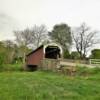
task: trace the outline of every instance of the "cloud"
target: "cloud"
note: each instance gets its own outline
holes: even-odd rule
[[[0,13],[0,40],[7,39],[13,37],[13,35],[12,31],[18,28],[18,25],[17,21],[13,18],[3,13]]]

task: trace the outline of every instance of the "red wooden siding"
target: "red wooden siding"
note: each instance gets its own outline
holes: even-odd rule
[[[41,62],[39,61],[42,60],[44,56],[43,49],[43,47],[39,49],[33,53],[28,56],[27,55],[26,61],[27,65],[37,65]]]

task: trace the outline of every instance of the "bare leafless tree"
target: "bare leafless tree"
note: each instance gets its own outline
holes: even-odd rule
[[[19,46],[24,47],[23,54],[23,59],[24,57],[23,62],[25,61],[25,56],[27,51],[27,47],[29,47],[29,46],[35,49],[36,48],[41,44],[42,44],[42,41],[43,43],[45,39],[46,41],[47,30],[45,26],[44,25],[38,26],[34,25],[34,27],[30,29],[28,28],[24,30],[18,31],[14,31],[15,37],[16,37],[16,41]]]
[[[77,51],[80,55],[81,59],[86,58],[87,53],[88,51],[93,45],[98,43],[98,40],[96,38],[96,34],[99,32],[95,31],[93,31],[89,28],[91,27],[88,27],[84,22],[80,27],[76,28],[72,33],[72,36],[76,47]]]
[[[16,42],[20,45],[28,46],[31,42],[30,38],[31,40],[31,31],[28,27],[27,29],[20,31],[14,31],[15,36],[16,38]]]
[[[33,25],[35,26],[30,29],[28,28],[24,30],[20,31],[14,31],[14,35],[15,33],[16,40],[19,45],[29,46],[30,45],[35,48],[37,48],[41,43],[42,45],[42,41],[43,43],[47,38],[46,39],[47,35],[47,30],[45,26],[43,25],[39,25],[41,26]]]
[[[35,25],[32,29],[32,38],[31,38],[33,45],[34,43],[35,48],[39,47],[43,42],[47,40],[47,30],[45,26],[44,25],[38,26]]]
[[[25,57],[27,50],[27,46],[31,44],[31,30],[28,28],[24,29],[26,30],[18,31],[14,31],[15,37],[16,37],[16,41],[19,46],[24,47],[23,54],[22,53],[23,57],[23,64],[25,61]]]

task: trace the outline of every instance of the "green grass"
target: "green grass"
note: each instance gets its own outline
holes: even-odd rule
[[[51,72],[45,72],[38,71],[34,72],[4,72],[0,73],[0,100],[100,100],[100,73],[94,74],[87,77],[79,76],[72,77],[70,76],[66,76]]]
[[[17,63],[19,64],[6,64],[0,65],[0,72],[11,71],[22,71],[23,70],[23,66],[25,66],[21,63]]]

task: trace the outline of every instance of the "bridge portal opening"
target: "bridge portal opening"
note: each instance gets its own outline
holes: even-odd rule
[[[55,46],[49,46],[45,48],[45,58],[54,59],[56,59],[61,58],[60,49],[59,47]]]

